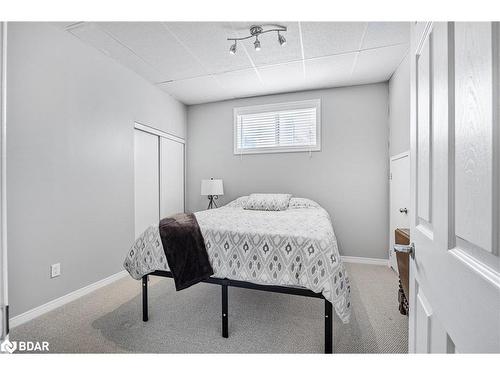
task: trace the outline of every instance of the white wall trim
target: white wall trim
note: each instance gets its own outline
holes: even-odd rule
[[[410,155],[410,151],[408,150],[406,151],[405,151],[390,157],[390,161],[393,161],[398,160],[402,158],[407,157]]]
[[[72,292],[48,302],[35,308],[11,318],[10,321],[10,327],[12,328],[27,322],[42,315],[88,294],[114,282],[128,275],[127,270],[123,270],[106,278]]]
[[[10,321],[10,327],[13,328],[25,323],[42,315],[64,305],[80,298],[86,295],[112,283],[128,275],[127,270],[123,270],[106,278],[72,292],[61,297],[55,299],[35,308],[11,318]],[[389,266],[388,259],[346,256],[341,256],[342,261],[346,263],[355,263],[376,265]]]
[[[142,124],[136,121],[134,124],[134,128],[151,134],[169,139],[180,143],[185,144],[185,139],[179,137],[163,131],[152,127],[147,125]]]
[[[361,264],[380,265],[389,267],[389,261],[388,259],[376,258],[360,257],[350,256],[341,256],[342,261],[346,263],[357,263]]]

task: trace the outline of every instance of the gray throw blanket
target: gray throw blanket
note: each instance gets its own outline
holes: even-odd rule
[[[181,213],[162,219],[159,224],[159,232],[167,261],[175,282],[176,290],[181,290],[193,285],[209,277],[214,273],[205,247],[205,243],[197,221],[194,214]]]

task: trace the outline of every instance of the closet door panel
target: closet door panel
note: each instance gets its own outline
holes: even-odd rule
[[[184,144],[165,138],[160,138],[160,214],[162,218],[184,211]]]
[[[149,225],[158,223],[159,219],[160,194],[159,189],[159,137],[136,129],[134,132],[134,156],[135,212],[135,237],[139,236]]]

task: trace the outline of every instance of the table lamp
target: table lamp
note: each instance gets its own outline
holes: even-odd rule
[[[208,209],[217,208],[216,202],[214,201],[218,199],[219,195],[223,195],[223,183],[222,179],[216,179],[210,178],[212,179],[205,179],[201,181],[201,196],[207,196],[209,201]]]

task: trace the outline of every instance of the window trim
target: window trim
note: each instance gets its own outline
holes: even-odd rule
[[[239,107],[235,107],[233,110],[233,143],[234,155],[253,154],[278,153],[293,152],[302,152],[321,151],[321,99],[310,99],[312,100],[307,100],[259,105]],[[239,115],[278,111],[299,109],[304,108],[316,108],[316,146],[285,146],[239,149],[237,135],[238,117]]]

